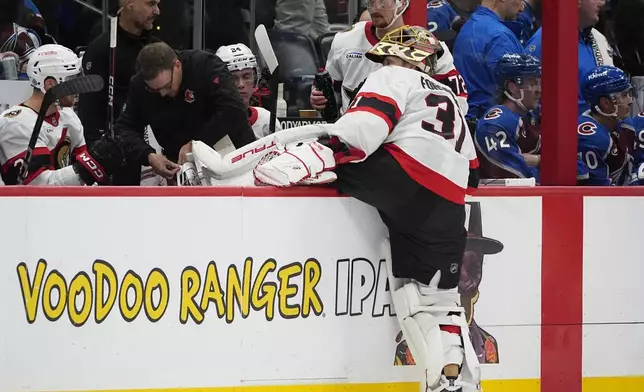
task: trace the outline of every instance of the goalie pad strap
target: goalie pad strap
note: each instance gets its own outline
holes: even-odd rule
[[[460,329],[458,326],[450,325],[440,325],[440,330],[451,334],[459,335],[460,337]]]

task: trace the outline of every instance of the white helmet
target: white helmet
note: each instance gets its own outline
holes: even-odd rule
[[[57,83],[62,83],[70,77],[80,74],[82,69],[81,60],[73,51],[63,46],[54,44],[50,44],[39,47],[30,57],[28,63],[27,72],[32,86],[39,89],[45,93],[44,83],[47,78],[54,78]]]
[[[222,46],[217,50],[216,55],[220,58],[227,64],[229,71],[236,71],[250,68],[256,70],[259,74],[259,69],[256,57],[251,50],[245,45],[240,43],[235,45]]]

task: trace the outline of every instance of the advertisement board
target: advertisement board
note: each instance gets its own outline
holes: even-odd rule
[[[422,374],[401,335],[392,306],[380,244],[387,231],[375,210],[357,200],[326,193],[223,189],[190,189],[177,194],[171,189],[144,189],[134,190],[49,188],[45,190],[6,187],[0,190],[0,239],[0,275],[2,354],[0,358],[0,391],[189,390],[239,392],[258,386],[264,391],[419,391]],[[644,198],[554,197],[517,192],[492,196],[483,192],[466,203],[468,238],[459,287],[475,349],[482,365],[484,391],[592,392],[619,387],[621,391],[639,391],[644,387],[643,312],[629,298],[642,298],[634,252],[638,231],[626,229],[640,222]],[[554,254],[565,252],[554,240],[579,248],[580,260],[565,260],[575,268],[583,263],[583,285],[553,285],[567,280],[556,269],[568,267]],[[559,322],[558,315],[579,314],[580,322],[571,326]],[[578,245],[573,233],[564,234],[571,224],[580,227]],[[622,283],[617,290],[607,290],[613,279]],[[567,304],[567,297],[579,298],[579,307]],[[606,210],[619,212],[608,217]]]

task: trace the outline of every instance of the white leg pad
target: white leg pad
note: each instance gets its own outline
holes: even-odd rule
[[[432,392],[442,391],[445,387],[445,379],[442,375],[443,369],[447,364],[456,364],[460,366],[459,380],[464,392],[480,391],[480,366],[471,342],[464,309],[460,305],[460,298],[457,288],[449,290],[437,289],[440,278],[440,271],[427,286],[412,280],[395,278],[392,273],[389,243],[388,239],[383,242],[383,254],[385,255],[393,303],[405,339],[417,365],[425,369],[427,389]],[[450,326],[458,328],[460,335],[441,330],[439,326]]]

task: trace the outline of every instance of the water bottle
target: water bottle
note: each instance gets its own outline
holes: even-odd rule
[[[331,123],[335,122],[338,117],[338,109],[333,85],[333,81],[328,71],[326,70],[321,70],[316,75],[314,81],[314,85],[317,90],[322,92],[327,101],[326,107],[321,112],[322,116],[326,122]]]
[[[18,80],[18,68],[16,59],[12,56],[3,57],[1,61],[4,78],[6,80]]]
[[[276,117],[279,118],[283,118],[287,117],[287,103],[284,99],[284,86],[282,82],[278,86],[278,90],[276,106]]]

